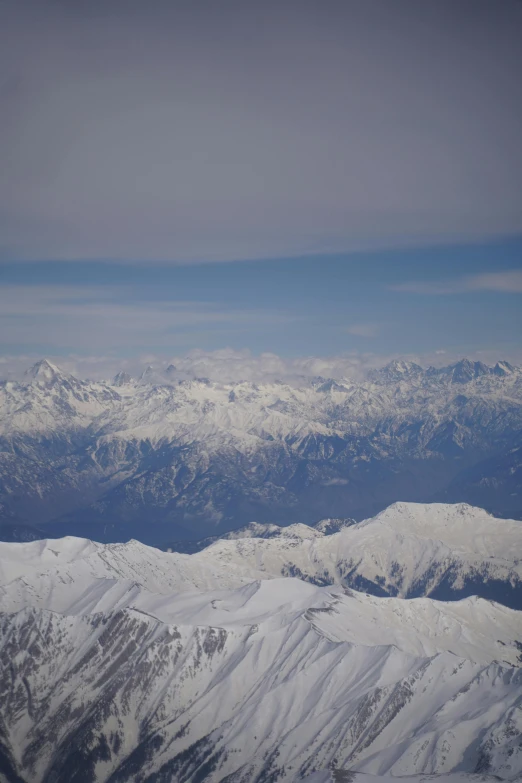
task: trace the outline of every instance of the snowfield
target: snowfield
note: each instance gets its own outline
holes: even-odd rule
[[[329,535],[298,525],[288,536],[220,540],[194,555],[163,552],[136,542],[104,545],[73,537],[0,546],[0,782],[5,783],[88,783],[264,783],[282,781],[385,783],[402,776],[414,783],[431,780],[465,783],[522,778],[522,611],[514,607],[522,550],[522,523],[496,519],[470,506],[396,504],[376,517]],[[508,597],[503,604],[473,595],[449,602],[429,597],[442,582],[436,565],[449,560],[456,594],[469,584],[488,589],[488,579]],[[355,574],[389,594],[372,594],[349,586],[343,564],[350,558],[357,564]],[[292,566],[306,578],[283,575]],[[415,584],[419,596],[405,598]]]

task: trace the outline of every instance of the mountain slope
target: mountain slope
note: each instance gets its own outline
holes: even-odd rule
[[[512,778],[522,770],[522,758],[514,730],[520,720],[517,704],[522,697],[522,670],[512,664],[494,662],[498,649],[516,662],[517,648],[512,636],[522,636],[521,614],[477,601],[470,612],[469,600],[451,605],[424,600],[377,599],[337,594],[293,580],[275,580],[220,594],[194,594],[189,607],[182,598],[162,604],[170,622],[162,622],[145,609],[129,608],[71,616],[29,608],[2,616],[0,625],[1,667],[0,711],[8,753],[20,779],[28,781],[203,781],[291,781],[330,764],[373,772],[399,774],[481,768]],[[407,647],[420,643],[412,622],[427,611],[437,613],[439,624],[426,623],[425,647],[413,653]],[[376,642],[371,611],[388,618],[388,636]],[[451,617],[464,621],[464,634],[445,633]],[[499,639],[488,652],[485,643],[488,625]],[[441,650],[450,638],[456,652]],[[358,635],[357,644],[341,637]],[[150,610],[158,597],[148,596]]]
[[[461,593],[474,572],[508,583],[520,575],[521,525],[466,506],[396,504],[376,517],[328,536],[297,525],[291,536],[221,540],[194,555],[162,552],[132,540],[126,544],[102,544],[77,538],[0,545],[0,781],[10,783],[262,783],[343,780],[348,770],[361,772],[361,783],[380,777],[451,773],[462,783],[464,773],[484,773],[513,781],[522,775],[522,612],[475,596],[447,603],[426,596],[441,585],[435,564],[444,552],[451,552]],[[348,589],[342,567],[348,554],[360,556],[358,577],[367,579],[377,563],[385,577],[371,584],[389,589],[394,578],[400,596],[416,589],[421,598],[381,597]],[[324,586],[280,575],[284,562],[311,569],[307,579],[319,581],[330,568],[336,584]]]

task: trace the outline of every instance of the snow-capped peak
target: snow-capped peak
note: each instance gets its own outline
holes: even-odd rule
[[[416,526],[425,525],[427,533],[433,524],[447,524],[463,526],[475,524],[479,520],[483,520],[486,516],[490,521],[494,519],[490,513],[481,508],[464,503],[449,504],[445,503],[424,503],[397,501],[372,518],[365,521],[390,521],[397,524],[402,524],[402,520],[406,519],[408,524]]]
[[[422,367],[414,362],[395,360],[386,365],[384,369],[389,371],[393,371],[404,375],[413,372],[422,372]]]
[[[112,381],[112,385],[119,387],[128,384],[132,382],[132,376],[128,373],[124,371],[121,371],[115,375]]]
[[[48,383],[52,382],[62,375],[61,370],[55,365],[50,362],[46,359],[42,359],[34,364],[31,368],[26,371],[26,377],[39,382]]]
[[[314,529],[326,535],[331,535],[338,532],[344,528],[349,527],[357,523],[355,520],[350,518],[326,518],[321,520],[314,525]]]
[[[472,361],[464,357],[462,360],[454,364],[436,371],[437,375],[444,375],[450,378],[452,383],[467,383],[484,375],[488,375],[491,371],[489,367],[482,362],[478,361]]]
[[[409,380],[417,377],[423,375],[423,368],[414,362],[401,360],[393,360],[382,368],[376,371],[372,371],[369,376],[372,380],[397,382]]]
[[[508,362],[504,360],[505,361],[498,361],[492,369],[492,374],[503,377],[501,376],[509,375],[515,372],[515,368]]]

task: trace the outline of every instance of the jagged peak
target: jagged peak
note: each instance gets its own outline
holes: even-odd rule
[[[514,366],[509,363],[508,361],[504,360],[499,360],[492,369],[492,373],[499,376],[504,376],[512,374],[515,370]]]
[[[157,386],[172,385],[174,374],[171,370],[168,374],[163,368],[150,365],[148,365],[139,377],[139,382],[146,385]]]
[[[478,360],[474,360],[464,357],[458,361],[441,367],[429,366],[426,370],[418,364],[410,361],[395,359],[380,369],[371,371],[368,375],[369,380],[377,380],[396,381],[413,379],[418,376],[425,376],[426,378],[448,380],[452,383],[466,383],[482,376],[492,375],[503,377],[511,374],[516,371],[515,367],[505,360],[499,360],[493,368]]]
[[[430,379],[434,377],[447,380],[452,383],[467,383],[483,376],[491,375],[502,376],[508,375],[515,370],[508,362],[500,361],[493,368],[480,361],[474,361],[467,358],[463,358],[457,362],[439,368],[431,366],[427,369],[426,374]]]
[[[323,383],[316,387],[316,391],[325,393],[335,391],[347,392],[348,390],[346,386],[337,380],[333,379],[328,379]]]
[[[459,369],[457,368],[467,369],[472,369],[476,371],[480,371],[486,373],[489,368],[484,362],[480,361],[474,361],[465,357],[460,360],[454,364],[449,366],[453,369]]]
[[[409,372],[413,370],[417,372],[422,372],[422,367],[418,364],[414,362],[410,361],[402,360],[395,359],[388,363],[382,370],[391,370],[403,373]]]
[[[63,375],[63,374],[59,367],[51,363],[51,362],[44,358],[36,363],[29,369],[25,373],[26,377],[41,382],[50,382]]]
[[[130,374],[124,371],[120,371],[114,376],[112,384],[119,387],[132,382],[133,378]]]
[[[326,518],[319,521],[313,525],[314,529],[326,535],[330,535],[336,533],[345,528],[357,524],[356,520],[349,518]]]
[[[424,374],[423,368],[417,363],[410,361],[395,359],[390,362],[380,369],[371,371],[368,376],[370,380],[379,381],[386,380],[399,381],[411,379]]]
[[[449,367],[442,369],[450,374],[453,382],[466,382],[490,373],[490,369],[487,365],[480,361],[472,361],[466,358],[462,359]]]

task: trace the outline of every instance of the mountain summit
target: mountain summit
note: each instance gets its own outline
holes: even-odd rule
[[[33,365],[25,374],[27,378],[43,383],[51,383],[57,379],[58,377],[62,375],[61,370],[55,365],[44,358]]]
[[[371,373],[371,379],[383,379],[387,381],[396,382],[405,381],[420,376],[424,372],[422,367],[414,362],[397,360],[393,360],[382,368]]]
[[[451,383],[466,384],[481,377],[490,374],[497,374],[494,369],[479,361],[473,361],[465,358],[454,364],[440,368],[430,367],[427,371],[428,376],[436,377],[449,380]]]

